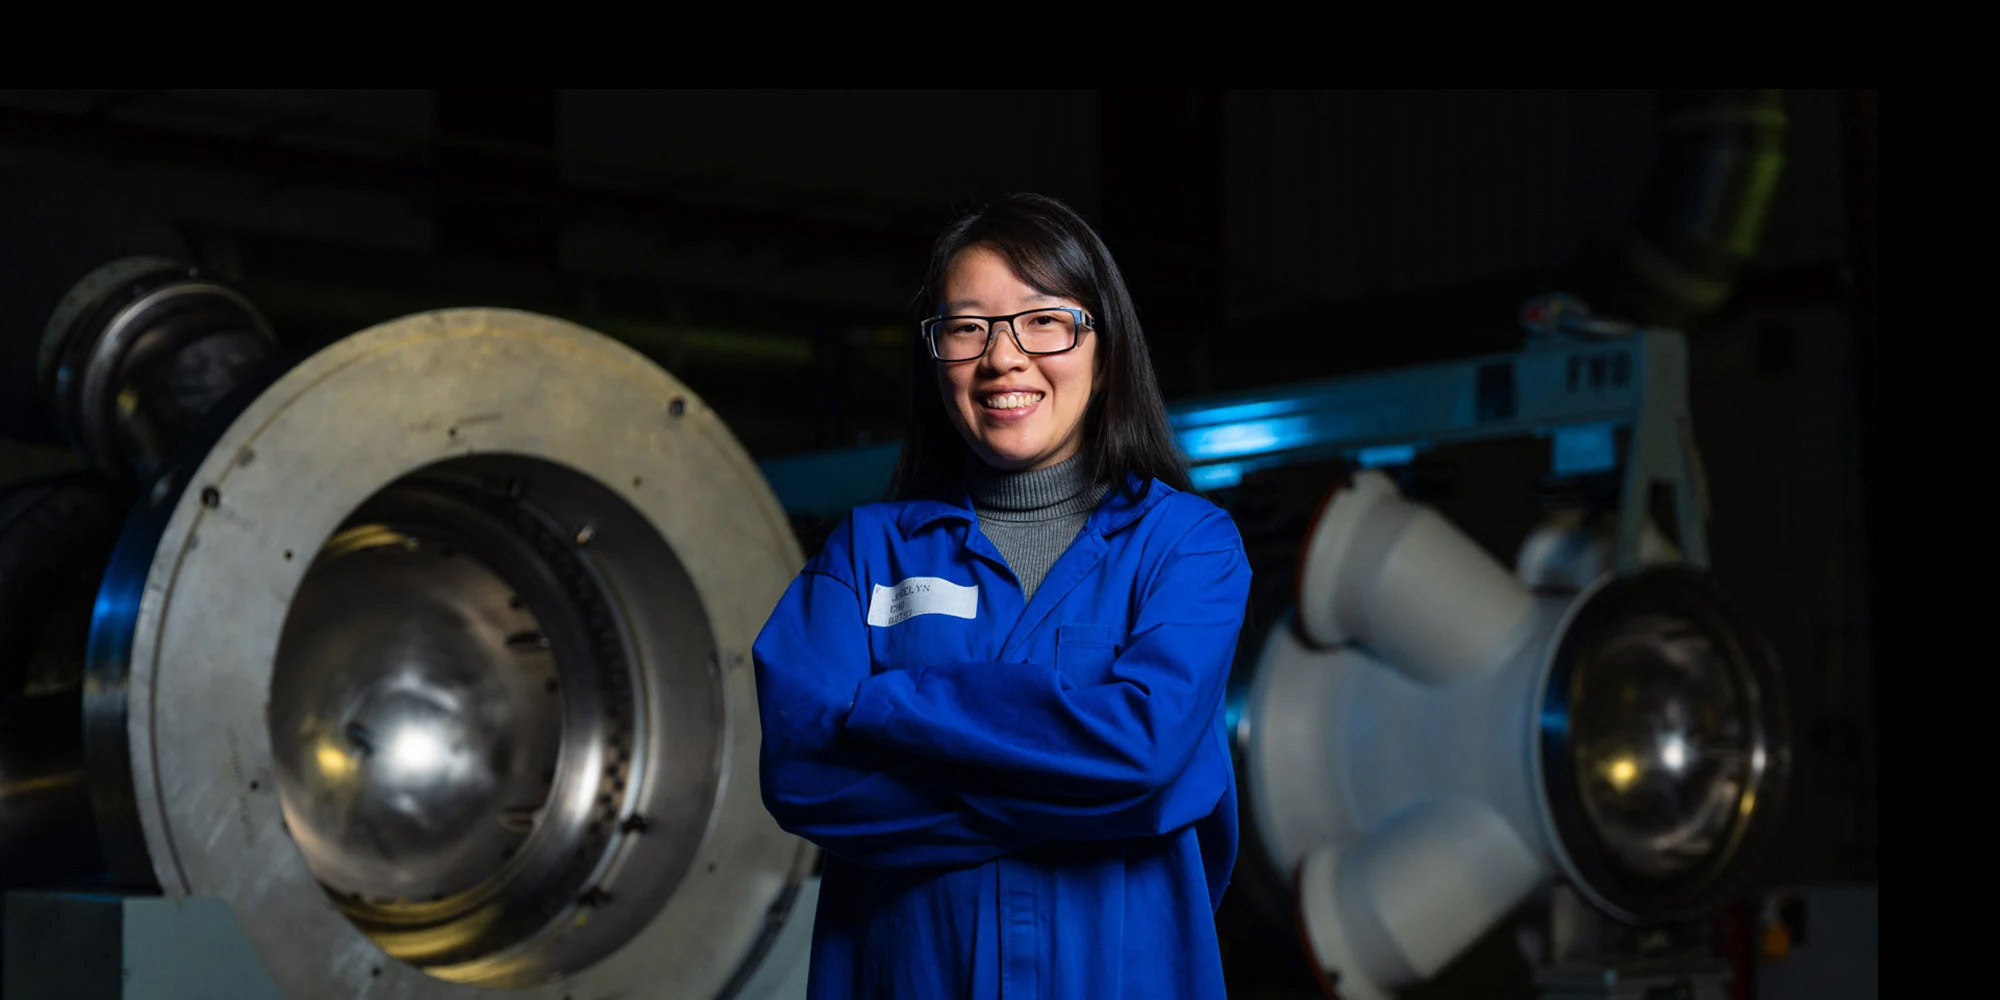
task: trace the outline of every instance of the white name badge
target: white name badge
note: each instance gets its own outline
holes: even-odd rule
[[[978,585],[960,585],[937,577],[911,577],[892,586],[873,585],[867,620],[867,625],[881,627],[891,626],[915,616],[929,614],[941,614],[966,619],[976,618]]]

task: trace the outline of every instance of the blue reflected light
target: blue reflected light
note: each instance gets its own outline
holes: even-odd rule
[[[1294,396],[1240,403],[1171,409],[1169,415],[1170,423],[1178,429],[1193,424],[1210,425],[1275,417],[1297,410],[1309,403]]]
[[[1375,468],[1385,466],[1407,464],[1414,461],[1419,447],[1413,444],[1379,446],[1361,449],[1353,453],[1354,461],[1363,468]]]
[[[92,618],[94,622],[129,621],[136,618],[138,607],[138,598],[141,588],[130,586],[100,586],[93,607]]]
[[[1239,484],[1242,480],[1244,469],[1242,465],[1237,463],[1222,463],[1195,467],[1190,470],[1190,477],[1195,488],[1199,491],[1231,487]]]
[[[1227,424],[1185,431],[1180,436],[1180,443],[1190,459],[1198,462],[1207,459],[1251,455],[1298,446],[1310,440],[1310,421],[1303,417],[1286,417]]]
[[[1561,736],[1566,735],[1569,725],[1568,713],[1566,707],[1553,706],[1544,709],[1540,714],[1540,728],[1543,733],[1550,736]]]

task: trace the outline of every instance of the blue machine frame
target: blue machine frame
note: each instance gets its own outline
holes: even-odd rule
[[[1642,328],[1617,336],[1562,334],[1533,337],[1522,351],[1299,383],[1252,392],[1185,400],[1169,407],[1169,415],[1198,490],[1226,489],[1256,470],[1342,457],[1367,467],[1407,463],[1427,447],[1530,435],[1551,438],[1551,474],[1565,477],[1622,470],[1616,568],[1621,574],[1639,568],[1638,541],[1655,486],[1670,488],[1683,561],[1700,569],[1709,565],[1705,531],[1706,495],[1688,414],[1686,339],[1677,331]],[[827,518],[882,497],[900,445],[889,443],[779,457],[760,464],[784,508],[799,515]],[[1619,431],[1629,431],[1620,455]]]

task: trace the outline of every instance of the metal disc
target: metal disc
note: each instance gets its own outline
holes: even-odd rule
[[[567,322],[505,310],[454,310],[412,316],[363,331],[300,363],[257,397],[195,464],[166,470],[157,506],[129,527],[101,594],[92,645],[91,756],[102,827],[139,832],[121,856],[142,856],[165,892],[226,899],[280,986],[301,997],[487,997],[495,987],[526,996],[718,996],[768,943],[811,865],[812,849],[779,830],[762,807],[756,773],[759,739],[749,645],[802,559],[769,486],[726,428],[686,387],[630,349]]]

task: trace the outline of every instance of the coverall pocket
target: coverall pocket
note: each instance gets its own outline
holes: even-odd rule
[[[1111,666],[1119,651],[1123,633],[1113,626],[1090,624],[1066,624],[1059,626],[1057,638],[1056,667],[1072,684],[1078,687],[1100,685],[1108,680]]]

